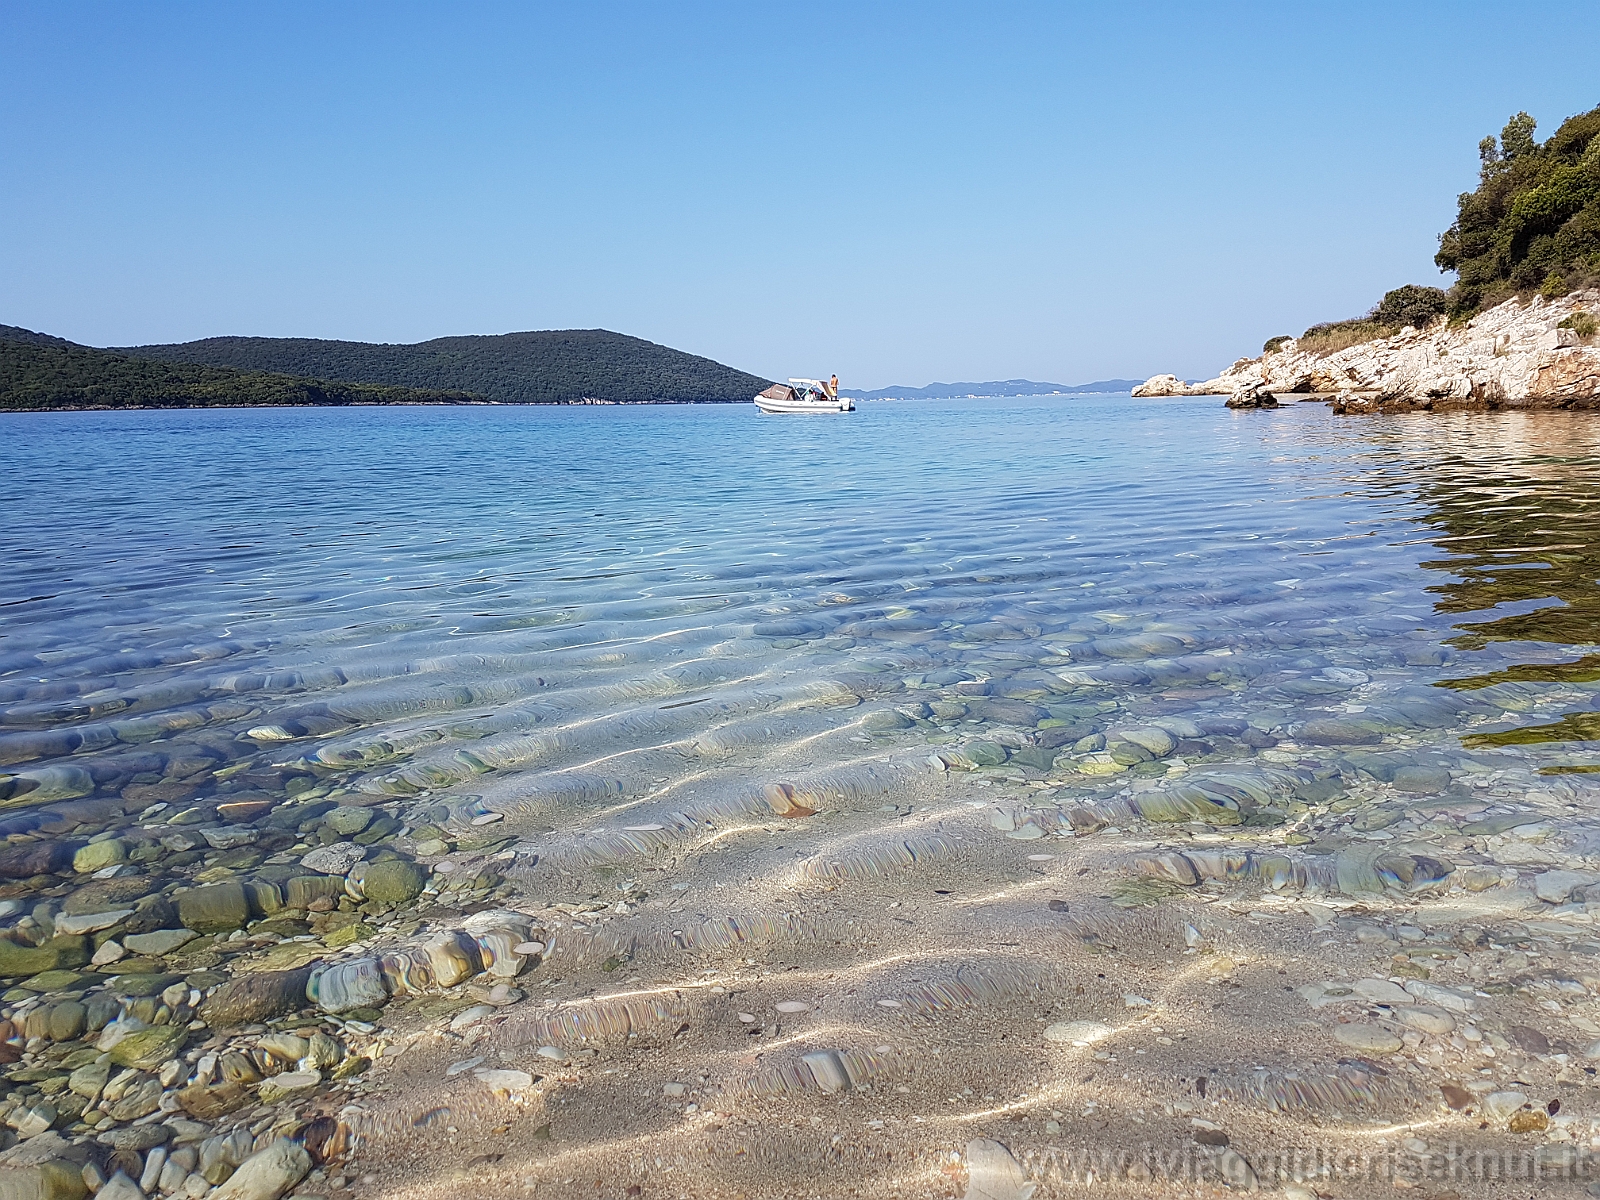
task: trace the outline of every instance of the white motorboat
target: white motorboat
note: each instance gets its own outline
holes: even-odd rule
[[[791,378],[787,384],[774,384],[755,397],[753,401],[762,413],[771,414],[848,412],[854,410],[853,399],[837,395],[836,383],[802,378]]]

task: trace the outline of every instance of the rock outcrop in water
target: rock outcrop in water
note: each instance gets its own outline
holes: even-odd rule
[[[1600,337],[1594,333],[1600,312],[1600,290],[1589,289],[1555,300],[1507,301],[1457,326],[1441,321],[1424,331],[1408,327],[1396,335],[1329,352],[1301,349],[1300,340],[1288,339],[1257,359],[1242,359],[1213,379],[1189,386],[1171,375],[1156,376],[1132,392],[1135,397],[1195,395],[1315,395],[1332,397],[1336,413],[1458,410],[1600,408]]]

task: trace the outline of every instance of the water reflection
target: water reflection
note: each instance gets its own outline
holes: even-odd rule
[[[1439,532],[1431,540],[1451,557],[1423,561],[1423,568],[1448,573],[1447,581],[1429,586],[1439,612],[1458,618],[1447,644],[1464,651],[1494,650],[1495,668],[1442,680],[1444,685],[1467,693],[1505,683],[1588,684],[1600,680],[1600,654],[1593,653],[1600,636],[1600,440],[1591,420],[1566,414],[1511,414],[1469,427],[1451,421],[1423,436],[1435,461],[1423,469],[1417,498],[1427,507],[1425,523]],[[1584,709],[1562,713],[1560,720],[1468,736],[1468,746],[1525,745],[1600,740],[1600,715]]]

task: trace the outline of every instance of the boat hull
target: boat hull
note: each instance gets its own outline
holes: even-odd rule
[[[833,400],[776,399],[763,396],[757,396],[754,403],[762,413],[772,415],[801,414],[822,414],[854,411],[853,399],[843,397]]]

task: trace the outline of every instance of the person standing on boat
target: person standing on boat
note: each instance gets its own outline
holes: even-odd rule
[[[838,378],[836,373],[831,376],[828,388],[829,399],[837,399],[838,389]]]

